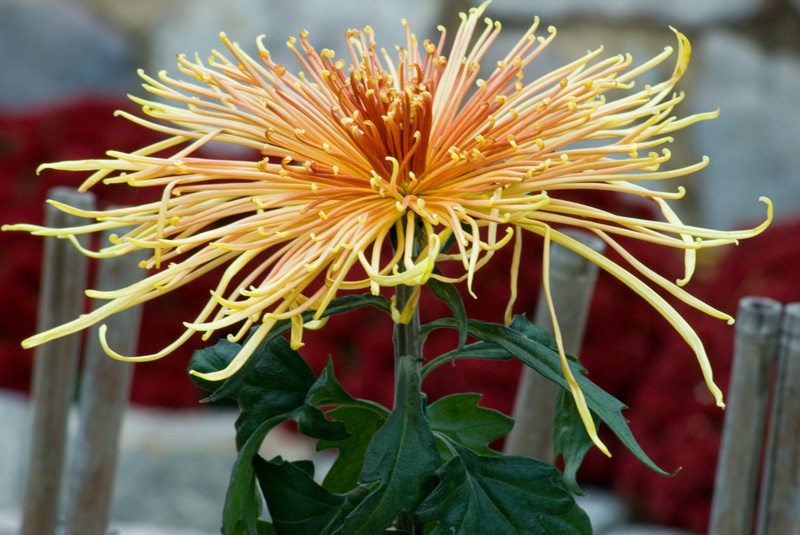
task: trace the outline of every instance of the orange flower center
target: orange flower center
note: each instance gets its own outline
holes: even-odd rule
[[[432,123],[432,108],[433,98],[430,91],[431,83],[422,80],[422,70],[416,66],[414,79],[403,81],[402,89],[398,89],[393,76],[388,72],[371,73],[361,70],[353,70],[348,80],[330,79],[339,87],[334,87],[339,97],[340,112],[354,143],[369,161],[375,171],[387,180],[393,175],[392,158],[399,164],[397,187],[407,193],[409,183],[420,177],[426,168],[426,156]]]

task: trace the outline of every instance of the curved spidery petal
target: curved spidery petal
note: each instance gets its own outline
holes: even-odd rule
[[[496,65],[487,64],[503,27],[483,17],[487,2],[464,14],[448,50],[443,27],[438,41],[419,41],[405,20],[405,44],[393,55],[379,47],[373,29],[347,31],[343,58],[326,48],[316,52],[307,31],[287,44],[305,72],[294,74],[272,56],[259,37],[254,57],[221,33],[227,53],[214,51],[208,62],[180,55],[177,76],[140,74],[152,99],[131,97],[143,109],[140,117],[121,111],[119,117],[165,135],[165,139],[131,152],[110,151],[102,158],[44,164],[38,168],[89,172],[81,190],[106,184],[126,185],[153,192],[149,204],[103,211],[83,211],[56,203],[59,209],[87,219],[87,224],[56,230],[28,224],[6,225],[2,228],[68,239],[87,255],[103,259],[145,249],[151,256],[140,265],[153,271],[146,279],[119,290],[86,293],[109,302],[88,314],[23,341],[28,348],[102,322],[108,315],[167,294],[220,267],[217,281],[206,288],[209,302],[174,343],[152,355],[125,358],[108,346],[101,328],[102,346],[115,358],[149,360],[167,355],[195,333],[206,339],[221,328],[235,328],[230,340],[241,340],[254,324],[258,327],[226,370],[200,376],[217,381],[236,373],[279,321],[290,321],[292,347],[301,347],[304,329],[321,327],[328,304],[342,292],[410,285],[415,297],[430,277],[447,282],[465,282],[467,292],[495,252],[515,238],[507,320],[512,316],[524,229],[577,251],[619,279],[660,312],[694,349],[710,390],[722,404],[701,342],[691,327],[654,288],[725,321],[731,317],[702,302],[682,288],[694,272],[696,251],[754,236],[764,230],[773,216],[769,199],[765,223],[750,230],[724,232],[684,224],[668,202],[683,197],[683,185],[673,194],[644,186],[693,173],[708,164],[708,157],[687,166],[670,167],[672,134],[697,122],[715,118],[717,111],[678,117],[672,114],[684,94],[674,88],[688,67],[692,49],[686,37],[675,31],[678,44],[639,64],[629,55],[605,57],[600,47],[546,74],[531,66],[556,37],[555,27],[540,31],[538,18]],[[684,276],[674,284],[638,260],[615,240],[618,235],[680,250],[686,255]],[[665,218],[658,221],[609,212],[589,201],[570,200],[567,194],[577,191],[610,193],[648,202]],[[600,236],[629,263],[631,272],[559,231],[563,227],[583,228]],[[590,436],[603,450],[565,357],[557,336],[564,373]],[[117,233],[98,252],[84,248],[74,237],[113,228]],[[651,85],[636,84],[637,78],[677,55],[671,75]],[[211,158],[200,152],[210,143],[238,147],[230,156]],[[446,276],[433,272],[444,261],[457,267]],[[411,309],[393,310],[394,321],[406,321]],[[313,312],[311,321],[303,323],[303,312]]]
[[[575,239],[556,231],[551,231],[551,239],[589,259],[614,276],[652,305],[682,336],[692,348],[696,355],[708,387],[720,407],[724,407],[721,391],[713,381],[713,374],[710,363],[702,343],[696,333],[681,315],[658,294],[638,278],[614,262]],[[539,234],[544,235],[549,226],[538,224],[532,224],[528,229]]]
[[[544,239],[543,266],[543,289],[550,317],[561,363],[562,370],[574,400],[581,419],[591,439],[598,448],[609,457],[610,453],[597,434],[597,430],[585,398],[570,369],[564,348],[563,340],[554,306],[550,289],[550,258],[551,228],[543,224],[542,232]]]
[[[216,372],[206,373],[198,372],[194,370],[190,370],[191,374],[203,379],[210,381],[216,381],[223,380],[231,376],[239,370],[247,361],[258,346],[270,332],[276,321],[273,319],[268,319],[252,333],[242,348],[236,356],[225,369]]]

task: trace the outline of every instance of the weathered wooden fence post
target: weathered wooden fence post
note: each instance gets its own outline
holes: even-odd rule
[[[22,535],[51,535],[57,525],[69,407],[73,399],[79,354],[80,334],[75,334],[46,343],[38,347],[35,353],[32,392],[33,422],[29,451],[29,459],[23,495]],[[68,241],[48,236],[45,245],[37,327],[39,332],[73,319],[82,312],[86,285],[87,259]],[[94,209],[94,195],[79,193],[70,188],[59,187],[49,191],[48,198],[83,209]],[[45,213],[45,226],[66,227],[81,224],[81,219],[61,211],[48,204]]]
[[[786,305],[782,333],[782,345],[774,389],[769,431],[758,513],[757,535],[800,534],[800,302]]]
[[[79,426],[73,442],[66,510],[66,535],[102,535],[108,531],[114,480],[118,460],[119,442],[124,413],[127,406],[134,363],[114,360],[105,354],[98,340],[98,327],[90,330],[84,359],[79,404]],[[137,265],[145,256],[135,253],[130,253],[122,257],[104,259],[99,263],[95,287],[100,290],[114,290],[140,281],[146,272]],[[114,350],[126,355],[135,354],[142,308],[136,307],[116,314],[106,319],[108,343]],[[107,244],[110,230],[101,237]]]
[[[740,302],[737,320],[735,351],[722,439],[722,444],[716,475],[709,531],[709,535],[748,535],[751,531],[755,511],[760,453],[762,445],[770,380],[778,346],[782,308],[781,304],[771,299],[758,297],[745,297]]]
[[[552,297],[566,351],[577,356],[583,339],[588,311],[599,267],[586,258],[558,244],[553,243],[550,252],[550,284]],[[548,461],[553,459],[552,433],[553,427],[553,417],[558,386],[525,366],[515,400],[513,415],[515,425],[505,442],[504,453],[512,455],[523,455]],[[547,304],[542,291],[540,292],[534,323],[552,334],[552,324]],[[598,252],[603,252],[605,243],[599,238],[589,233],[576,231],[568,234]]]

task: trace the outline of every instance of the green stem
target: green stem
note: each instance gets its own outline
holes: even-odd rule
[[[395,372],[395,392],[397,392],[400,361],[401,357],[411,357],[421,369],[422,357],[422,346],[419,336],[420,328],[419,309],[416,308],[410,321],[404,324],[395,323],[393,333]],[[421,528],[415,526],[409,513],[402,511],[397,517],[397,529],[410,535],[421,535]],[[400,285],[395,288],[395,307],[402,311],[412,294],[415,287]]]
[[[417,307],[409,323],[403,324],[395,323],[394,328],[393,338],[395,350],[395,371],[397,371],[400,357],[407,356],[421,361],[422,357],[422,348],[419,337],[420,327],[419,311]],[[396,287],[395,294],[396,299],[395,306],[397,309],[402,311],[413,293],[414,288],[409,286],[400,285]]]

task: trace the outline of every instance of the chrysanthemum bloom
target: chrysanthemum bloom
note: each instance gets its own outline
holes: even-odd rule
[[[170,137],[130,154],[110,151],[109,158],[47,164],[43,168],[94,172],[83,184],[84,191],[101,181],[155,189],[153,203],[128,208],[87,212],[59,205],[60,209],[95,220],[85,226],[61,230],[18,224],[5,228],[77,240],[74,235],[121,228],[110,245],[88,255],[107,258],[149,248],[153,253],[145,267],[155,271],[143,281],[114,292],[88,291],[89,296],[110,301],[95,311],[24,341],[28,347],[86,328],[119,311],[163,295],[218,267],[223,270],[207,304],[178,340],[157,354],[126,358],[105,347],[116,359],[151,360],[167,355],[197,331],[208,337],[216,330],[240,324],[237,340],[259,325],[228,369],[204,377],[216,381],[236,372],[279,319],[292,320],[292,345],[301,346],[302,312],[315,310],[317,319],[339,291],[409,285],[418,289],[431,277],[457,282],[432,273],[437,262],[460,262],[467,285],[496,250],[516,238],[515,270],[519,263],[520,236],[524,229],[543,236],[546,298],[549,244],[553,240],[591,259],[649,301],[693,346],[711,392],[722,402],[701,343],[689,325],[652,287],[657,286],[715,317],[731,319],[681,289],[691,276],[696,249],[730,243],[760,233],[770,221],[750,231],[722,232],[684,225],[664,201],[684,194],[649,190],[638,182],[678,177],[705,167],[707,160],[681,169],[659,170],[671,153],[649,151],[672,141],[669,133],[717,114],[705,113],[678,119],[669,114],[683,96],[672,91],[690,61],[690,43],[678,32],[677,64],[668,80],[633,91],[633,79],[669,58],[672,48],[634,68],[630,55],[599,59],[601,48],[537,79],[525,78],[525,69],[557,35],[554,27],[537,37],[538,19],[512,50],[482,79],[480,62],[500,32],[500,24],[487,19],[484,31],[475,33],[486,5],[465,14],[448,55],[443,27],[438,43],[425,40],[421,47],[406,21],[406,46],[393,58],[376,44],[372,28],[347,32],[345,61],[328,49],[314,51],[305,32],[287,42],[305,71],[297,76],[275,61],[260,42],[256,59],[221,35],[233,58],[214,52],[208,63],[179,57],[179,70],[194,81],[180,81],[160,72],[158,81],[143,74],[146,90],[176,105],[133,98],[154,121],[120,112],[126,118]],[[615,191],[651,200],[666,217],[662,222],[621,216],[563,198],[563,190]],[[686,275],[675,285],[628,255],[612,236],[631,237],[686,251]],[[196,150],[212,140],[259,149],[262,160],[208,159],[195,156]],[[627,270],[560,231],[563,227],[580,227],[596,233],[630,264]],[[590,435],[600,447],[586,404],[561,351],[563,369]],[[456,237],[452,251],[441,250],[451,233]],[[605,98],[610,89],[620,98]]]

